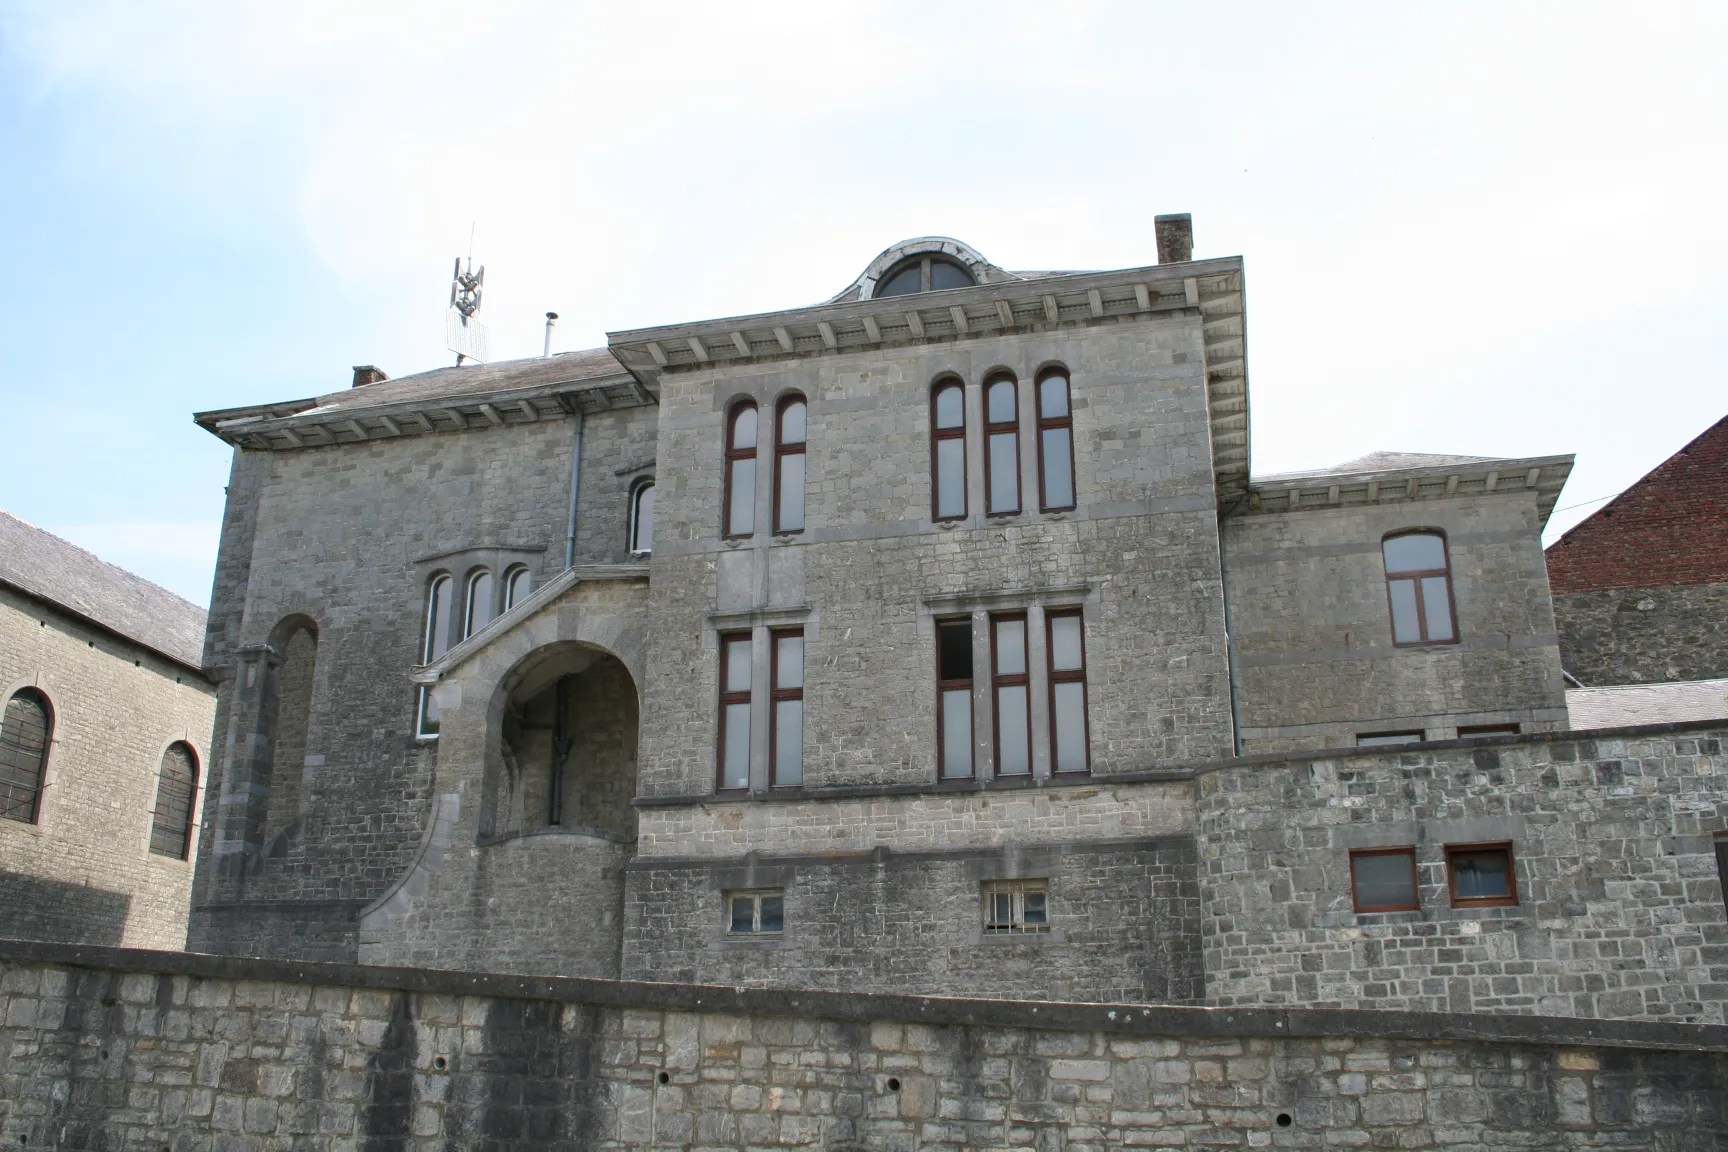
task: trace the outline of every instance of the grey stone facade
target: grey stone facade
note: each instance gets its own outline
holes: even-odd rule
[[[1704,583],[1664,587],[1626,588],[1572,593],[1553,597],[1561,638],[1561,659],[1566,670],[1587,686],[1685,681],[1728,677],[1728,583]]]

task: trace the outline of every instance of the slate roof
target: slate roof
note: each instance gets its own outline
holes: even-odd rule
[[[161,587],[116,566],[6,512],[0,510],[0,581],[131,639],[193,669],[200,669],[207,612]]]
[[[1302,477],[1351,476],[1376,472],[1421,469],[1439,469],[1494,462],[1499,458],[1402,452],[1375,451],[1342,463],[1325,468],[1253,477],[1255,482],[1269,482]]]
[[[440,368],[319,396],[314,407],[298,414],[332,412],[418,400],[447,399],[627,374],[625,369],[607,348],[600,348],[559,354],[547,357]]]
[[[1581,730],[1717,719],[1728,720],[1728,679],[1708,680],[1568,689],[1566,694],[1572,729]]]

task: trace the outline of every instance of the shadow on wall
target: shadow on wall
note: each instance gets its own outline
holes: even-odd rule
[[[121,945],[132,899],[129,894],[0,870],[0,937],[110,946]]]

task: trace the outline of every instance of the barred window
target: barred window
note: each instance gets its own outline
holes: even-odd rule
[[[47,755],[51,737],[51,709],[46,696],[32,688],[25,688],[13,695],[6,705],[0,728],[0,817],[34,824],[38,819]]]
[[[990,881],[983,886],[983,931],[988,934],[1048,933],[1050,929],[1048,914],[1048,881],[1044,879]]]
[[[150,847],[152,853],[182,860],[187,859],[192,841],[192,824],[198,776],[198,766],[195,754],[189,745],[177,741],[169,747],[163,756],[158,777]]]

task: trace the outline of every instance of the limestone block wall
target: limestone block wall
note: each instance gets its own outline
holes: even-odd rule
[[[1359,732],[1422,730],[1430,740],[1453,738],[1460,726],[1518,724],[1525,733],[1566,727],[1563,680],[1533,492],[1515,491],[1506,494],[1232,516],[1223,523],[1244,752],[1250,753],[1352,746]],[[1418,647],[1393,646],[1381,544],[1387,534],[1413,528],[1440,529],[1447,539],[1459,643]]]
[[[1563,737],[1504,739],[1479,747],[1423,748],[1224,767],[1198,777],[1201,920],[1209,1002],[1222,1005],[1293,1004],[1425,1011],[1722,1022],[1728,1003],[1728,920],[1712,837],[1728,827],[1728,764],[1720,725],[1696,724],[1588,739]],[[1519,899],[1513,907],[1453,907],[1445,869],[1445,845],[1510,842]],[[1420,909],[1400,912],[1353,912],[1350,850],[1414,846],[1420,884]]]
[[[1708,679],[1728,676],[1728,583],[1701,583],[1685,585],[1586,591],[1555,595],[1555,612],[1559,630],[1562,663],[1567,671],[1588,686]]]
[[[36,823],[0,819],[0,932],[8,936],[159,948],[183,947],[194,862],[154,854],[149,851],[158,775],[164,753],[174,742],[186,742],[196,753],[200,775],[196,804],[200,814],[211,755],[215,689],[201,674],[8,588],[0,590],[0,705],[23,687],[34,687],[46,696],[52,709],[52,735]]]
[[[839,1152],[1025,1148],[1094,1152],[1130,1147],[1311,1149],[1333,1147],[1715,1150],[1728,1135],[1728,1031],[1680,1025],[1593,1026],[1534,1018],[1464,1021],[1437,1015],[1147,1008],[810,993],[799,995],[687,986],[520,979],[94,950],[69,955],[5,944],[0,979],[0,1139],[15,1147],[242,1148],[264,1152],[359,1152],[363,1149],[625,1150],[790,1148]]]

